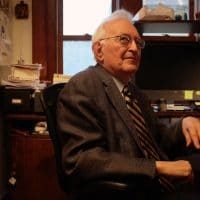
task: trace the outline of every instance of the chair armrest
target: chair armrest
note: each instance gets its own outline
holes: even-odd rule
[[[87,183],[83,186],[75,189],[71,194],[71,199],[74,200],[95,200],[114,199],[114,200],[119,198],[117,197],[120,197],[119,199],[125,199],[121,197],[129,196],[129,194],[135,191],[136,187],[135,188],[135,183],[124,182],[120,181],[100,180],[96,180],[98,181],[92,181],[88,183]]]
[[[74,189],[76,190],[75,192],[87,193],[88,192],[104,192],[109,191],[107,192],[114,191],[121,191],[134,190],[136,186],[135,182],[126,182],[118,181],[102,180],[98,180],[96,181],[92,181],[88,183],[87,182],[84,186],[77,188],[79,189]]]

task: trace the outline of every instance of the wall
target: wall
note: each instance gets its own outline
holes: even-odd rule
[[[10,34],[12,45],[11,44],[12,53],[10,57],[10,61],[6,64],[12,64],[17,63],[21,55],[25,62],[25,63],[30,64],[32,63],[32,0],[24,0],[24,2],[28,4],[29,11],[29,15],[28,19],[16,19],[15,16],[14,12],[15,8],[15,5],[21,1],[19,0],[10,0],[10,26],[11,32]],[[3,63],[0,63],[0,80],[7,77],[10,72],[10,68],[6,65]]]
[[[29,8],[29,15],[28,19],[16,19],[14,13],[14,9],[16,4],[20,2],[20,0],[10,0],[10,16],[11,34],[10,34],[12,45],[11,44],[12,52],[11,57],[9,64],[17,63],[20,56],[25,60],[25,63],[31,64],[32,62],[32,0],[24,0],[24,2],[28,4]],[[3,134],[3,129],[2,116],[0,112],[0,200],[2,199],[6,192],[6,166],[5,151],[4,153],[5,147],[5,138]],[[2,63],[0,63],[0,80],[7,77],[10,73],[10,68],[9,66]]]
[[[12,32],[11,36],[12,40],[12,47],[13,51],[12,56],[12,63],[17,63],[18,60],[21,55],[25,62],[26,63],[31,64],[32,62],[32,0],[25,0],[24,2],[28,4],[29,8],[29,15],[28,19],[16,19],[14,13],[14,9],[16,4],[19,3],[19,0],[12,0],[12,6],[11,10],[12,14]]]

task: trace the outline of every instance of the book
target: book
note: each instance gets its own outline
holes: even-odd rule
[[[40,76],[41,64],[15,64],[11,65],[11,74],[9,78],[15,80],[23,80],[30,81],[39,80]]]

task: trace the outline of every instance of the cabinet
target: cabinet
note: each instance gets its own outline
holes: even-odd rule
[[[45,116],[38,114],[10,114],[6,114],[5,116],[7,123],[8,145],[8,182],[9,200],[28,200],[41,200],[46,199],[53,200],[57,199],[62,200],[66,200],[67,198],[66,194],[61,190],[58,184],[57,179],[56,168],[53,149],[52,143],[48,135],[44,135],[32,134],[33,128],[36,122],[45,120]]]
[[[200,90],[200,81],[197,75],[200,73],[199,65],[200,65],[200,20],[189,20],[175,21],[167,20],[165,21],[137,21],[134,23],[136,27],[146,42],[146,46],[142,52],[142,56],[140,68],[136,75],[136,82],[142,89],[153,90],[177,90],[180,94],[179,90]],[[178,36],[162,35],[158,36],[152,33],[183,33],[188,35],[182,36]],[[149,33],[153,35],[144,35],[145,33]]]
[[[3,89],[4,89],[1,85],[0,87],[0,200],[1,198],[2,200],[6,193],[6,178],[7,180],[6,173],[6,156],[5,143],[4,126],[3,113],[1,112],[3,108],[3,101],[2,103],[3,95]]]
[[[189,104],[196,101],[200,102],[200,79],[197,77],[200,73],[200,22],[199,20],[185,20],[177,21],[167,20],[165,21],[136,21],[134,24],[146,42],[146,46],[142,53],[142,57],[139,71],[137,72],[135,80],[137,85],[147,93],[151,100],[158,100],[162,98],[166,99],[172,103],[177,103],[174,101],[182,101],[177,104],[185,105],[187,99],[185,94],[187,90],[192,94],[190,100]],[[200,109],[191,110],[193,111],[169,111],[156,113],[161,118],[173,118],[180,117],[184,115],[192,115],[200,117]],[[158,36],[154,33],[170,33],[174,34],[179,33],[187,35],[171,36],[167,34]],[[147,32],[149,35],[145,35]]]

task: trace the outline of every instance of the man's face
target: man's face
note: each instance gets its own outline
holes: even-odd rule
[[[141,54],[141,49],[137,44],[136,40],[141,38],[140,37],[136,29],[131,23],[126,20],[120,20],[116,21],[113,21],[107,24],[106,23],[106,28],[108,28],[108,32],[109,32],[107,39],[100,41],[102,46],[102,66],[106,68],[109,71],[116,77],[123,80],[124,78],[126,79],[131,76],[138,70],[140,62]],[[130,40],[129,44],[126,44],[128,43],[123,44],[123,36],[127,36]],[[114,37],[115,36],[122,36],[120,37]],[[113,38],[109,38],[109,37],[113,37]]]

